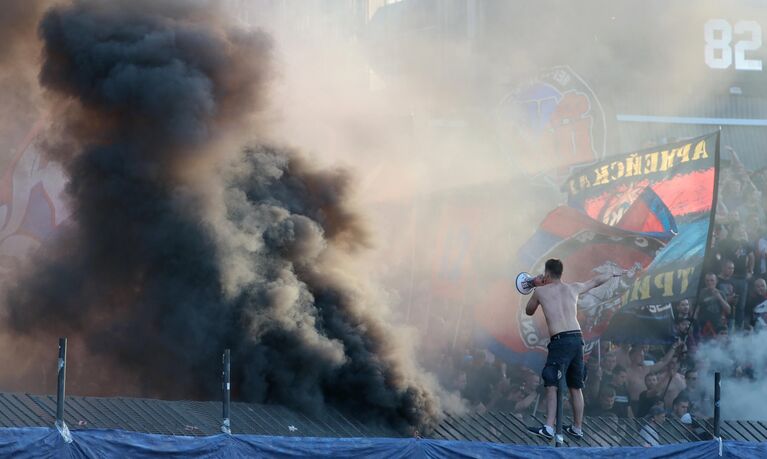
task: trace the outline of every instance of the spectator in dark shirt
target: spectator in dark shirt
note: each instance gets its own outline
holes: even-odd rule
[[[655,373],[650,373],[645,378],[645,384],[648,389],[641,393],[637,405],[637,417],[643,417],[647,415],[652,407],[657,406],[663,407],[663,403],[661,391],[659,390],[658,375]]]
[[[613,375],[611,381],[611,386],[615,392],[613,407],[613,411],[619,418],[629,418],[633,417],[633,414],[630,403],[629,391],[627,382],[628,374],[626,368],[620,366],[616,366],[613,371]]]
[[[690,330],[691,322],[689,318],[677,318],[675,321],[675,334],[677,338],[684,339],[688,334]]]
[[[746,303],[746,308],[744,316],[744,322],[753,325],[755,320],[754,313],[755,309],[761,304],[767,302],[767,282],[761,278],[757,278],[754,283]]]
[[[680,319],[691,318],[691,309],[689,299],[681,299],[676,305],[674,315],[675,319],[679,320]]]
[[[589,416],[601,417],[613,412],[614,405],[615,391],[611,386],[603,386],[600,390],[597,399],[597,403],[586,406],[586,415]]]
[[[717,289],[721,290],[725,294],[725,298],[733,309],[739,299],[736,287],[736,282],[733,277],[734,269],[734,264],[732,260],[726,259],[721,263],[720,273],[717,277]]]
[[[703,268],[704,272],[719,272],[723,258],[721,246],[723,240],[727,239],[729,232],[726,225],[717,224],[711,238],[711,245],[709,248],[709,254],[705,258],[703,262]]]
[[[677,319],[675,323],[675,335],[684,342],[682,353],[690,357],[697,350],[697,338],[692,329],[692,321],[688,318]]]
[[[691,417],[689,411],[690,405],[690,401],[685,394],[681,394],[674,399],[672,407],[672,419],[674,419],[685,424],[691,424]]]
[[[705,287],[700,291],[699,306],[697,312],[697,322],[701,338],[713,338],[716,334],[716,330],[722,323],[723,318],[729,315],[731,311],[731,307],[724,297],[724,293],[717,288],[717,276],[711,272],[705,275]]]
[[[729,280],[734,287],[734,292],[737,296],[733,316],[734,324],[737,329],[741,329],[744,316],[743,317],[747,295],[748,280],[753,276],[755,259],[754,250],[752,246],[748,241],[748,235],[744,227],[741,223],[737,223],[733,226],[732,233],[732,238],[728,238],[721,242],[720,247],[721,253],[724,259],[733,261],[733,269],[732,274]]]
[[[617,364],[617,358],[616,354],[612,353],[607,353],[602,356],[600,364],[600,368],[602,372],[602,379],[608,380],[612,377],[612,373]]]
[[[748,240],[748,233],[742,223],[736,223],[732,231],[732,239],[725,239],[721,244],[722,255],[735,263],[735,270],[733,274],[736,279],[749,279],[754,273],[754,249],[752,245]]]
[[[691,441],[698,441],[710,439],[711,437],[703,426],[694,419],[690,411],[691,403],[687,395],[683,393],[674,399],[671,412],[671,419],[684,425],[686,429],[685,436]]]

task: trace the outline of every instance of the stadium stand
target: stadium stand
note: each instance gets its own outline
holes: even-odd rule
[[[92,429],[113,429],[145,433],[181,436],[205,436],[220,434],[221,406],[220,402],[182,401],[169,401],[133,398],[106,398],[69,396],[66,400],[65,421],[72,431]],[[334,410],[328,410],[320,416],[311,416],[279,406],[244,403],[231,403],[232,433],[269,436],[346,438],[401,437],[399,433],[385,426],[371,424],[352,418]],[[458,416],[447,416],[434,431],[424,436],[432,439],[487,442],[536,446],[546,446],[547,442],[528,433],[526,427],[530,425],[540,425],[541,419],[504,412],[487,412]],[[39,427],[50,427],[54,425],[56,409],[55,396],[8,393],[0,393],[0,428]],[[566,439],[566,446],[575,447],[642,446],[640,432],[644,425],[642,421],[634,419],[624,419],[619,422],[609,418],[587,417],[585,421],[585,438],[581,440]],[[672,444],[713,438],[713,425],[703,420],[697,430],[680,423],[668,422],[659,431],[659,444]],[[755,421],[724,421],[721,428],[723,439],[750,442],[767,442],[767,424]]]

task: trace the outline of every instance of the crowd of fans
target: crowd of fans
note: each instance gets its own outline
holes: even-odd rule
[[[599,343],[599,349],[588,357],[584,395],[586,402],[585,416],[598,416],[610,423],[629,418],[642,419],[643,425],[640,435],[646,447],[659,444],[658,429],[666,422],[677,422],[686,425],[692,439],[705,439],[708,435],[698,422],[713,416],[713,402],[702,384],[695,352],[702,343],[713,340],[725,343],[734,334],[743,334],[767,327],[767,195],[767,169],[749,173],[735,158],[731,164],[720,171],[719,196],[714,229],[709,255],[704,264],[704,282],[696,297],[682,300],[673,305],[674,329],[678,339],[673,345],[657,346]],[[507,365],[487,350],[473,347],[469,338],[444,354],[435,370],[448,388],[459,392],[475,412],[502,411],[541,418],[546,410],[542,384],[539,374],[523,366]],[[733,377],[754,378],[747,367],[732,368]]]
[[[706,338],[738,331],[750,332],[755,328],[765,328],[767,315],[762,305],[767,299],[767,202],[764,198],[767,194],[767,169],[750,174],[736,161],[732,167],[721,170],[720,191],[716,216],[716,225],[707,261],[704,267],[706,274],[705,284],[699,296],[700,302],[697,313],[691,319],[700,337]]]
[[[587,379],[584,391],[586,406],[585,415],[603,417],[607,423],[633,418],[644,419],[648,427],[642,430],[642,439],[650,446],[658,444],[659,439],[651,425],[673,420],[687,425],[693,439],[707,438],[703,430],[698,437],[694,432],[699,427],[694,419],[707,419],[713,415],[713,402],[698,381],[699,375],[694,366],[688,365],[683,344],[675,344],[666,349],[662,346],[619,346],[603,341],[600,359],[590,358],[587,364]],[[542,383],[539,374],[521,365],[507,365],[487,350],[472,347],[468,339],[465,344],[443,355],[442,361],[436,370],[449,389],[459,392],[475,412],[499,411],[515,413],[521,417],[532,416],[543,419],[546,409]],[[621,430],[616,427],[613,431],[618,434]]]

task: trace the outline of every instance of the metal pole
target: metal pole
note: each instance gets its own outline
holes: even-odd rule
[[[557,395],[556,426],[555,429],[555,447],[563,446],[562,424],[563,418],[563,404],[564,406],[563,396],[565,389],[564,385],[565,381],[565,367],[563,363],[559,365],[557,377],[558,378]]]
[[[598,339],[597,342],[597,358],[598,368],[602,367],[601,366],[601,339]]]
[[[66,368],[66,360],[67,338],[59,338],[58,369],[57,395],[57,399],[56,422],[57,426],[62,426],[64,421],[64,408],[65,390]]]
[[[714,435],[716,438],[720,438],[720,426],[721,422],[720,411],[721,373],[719,372],[715,372],[714,405]]]
[[[67,338],[59,338],[58,369],[57,392],[57,402],[55,426],[66,443],[72,443],[73,439],[68,427],[64,421],[65,384],[66,376],[66,360]]]
[[[230,421],[230,397],[231,393],[230,374],[230,349],[225,349],[223,356],[223,369],[222,374],[223,378],[222,383],[223,407],[223,418],[221,426],[221,431],[226,434],[231,434]]]

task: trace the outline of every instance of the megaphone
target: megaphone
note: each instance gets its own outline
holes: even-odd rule
[[[536,287],[535,282],[536,279],[537,278],[526,272],[521,272],[516,279],[516,287],[519,292],[524,295],[530,294],[534,289]]]

